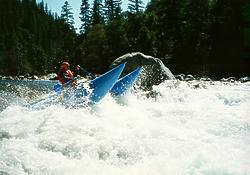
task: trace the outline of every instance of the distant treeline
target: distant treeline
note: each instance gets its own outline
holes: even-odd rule
[[[128,11],[122,11],[121,6],[122,0],[96,0],[90,5],[88,0],[82,0],[80,18],[82,23],[79,32],[74,27],[73,13],[70,4],[66,1],[63,6],[60,16],[50,11],[44,2],[38,3],[34,0],[1,0],[0,9],[0,74],[10,75],[33,74],[43,74],[57,71],[60,61],[67,60],[73,65],[78,63],[90,71],[96,73],[101,73],[107,70],[111,62],[116,58],[126,53],[133,52],[139,52],[160,58],[175,74],[184,73],[213,76],[241,76],[250,75],[249,25],[247,19],[250,9],[245,0],[151,0],[145,9],[141,0],[129,0]]]

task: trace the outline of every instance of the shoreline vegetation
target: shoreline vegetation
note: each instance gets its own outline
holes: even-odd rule
[[[174,75],[192,75],[196,77],[209,77],[215,79],[220,79],[224,77],[234,77],[238,78],[250,76],[250,3],[245,1],[225,0],[184,0],[176,1],[168,0],[164,1],[152,0],[143,8],[142,2],[129,0],[128,11],[122,11],[121,6],[122,0],[94,0],[91,6],[88,0],[83,0],[80,9],[81,26],[78,34],[74,26],[73,12],[70,4],[66,0],[62,8],[60,16],[48,9],[48,5],[43,2],[38,3],[34,0],[2,0],[0,8],[0,75],[0,80],[9,77],[15,79],[39,79],[44,75],[56,72],[61,61],[69,61],[73,66],[78,64],[95,74],[101,74],[107,71],[113,60],[127,53],[138,52],[158,58],[169,68]]]
[[[212,78],[205,76],[204,77],[200,76],[193,75],[189,74],[177,74],[179,75],[174,75],[177,81],[194,81],[198,80],[203,81],[214,81],[231,82],[229,83],[238,82],[236,81],[243,83],[250,82],[250,76],[240,77],[222,77]],[[8,76],[0,75],[0,81],[3,80],[10,80],[17,81],[21,80],[30,81],[38,80],[36,81],[43,80],[57,80],[57,75],[56,73],[52,73],[50,74],[38,76],[36,75],[28,75],[22,76],[24,75],[14,76]]]

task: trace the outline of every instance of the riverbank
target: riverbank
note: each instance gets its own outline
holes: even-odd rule
[[[50,73],[52,74],[43,75],[37,76],[39,75],[19,75],[15,76],[7,75],[0,75],[0,80],[56,80],[57,74],[55,73]]]
[[[208,81],[219,81],[230,82],[239,81],[243,83],[245,82],[249,82],[250,81],[250,77],[246,76],[238,78],[233,76],[229,77],[218,78],[204,77],[188,74],[178,74],[180,75],[175,75],[175,78],[181,81],[191,81],[195,80]],[[57,74],[55,73],[50,73],[52,74],[43,75],[37,76],[39,75],[28,75],[10,76],[0,75],[0,80],[56,80]]]

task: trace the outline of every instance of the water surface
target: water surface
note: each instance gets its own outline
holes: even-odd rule
[[[0,174],[21,175],[31,174],[72,175],[84,174],[91,175],[168,175],[181,175],[185,174],[200,175],[250,175],[250,107],[250,83],[211,81],[167,81],[153,88],[152,96],[148,98],[147,92],[134,91],[119,99],[115,99],[108,95],[96,106],[79,108],[67,107],[56,102],[38,109],[29,104],[41,99],[49,98],[53,94],[51,90],[55,82],[45,81],[31,81],[25,82],[9,81],[2,81],[0,83]]]

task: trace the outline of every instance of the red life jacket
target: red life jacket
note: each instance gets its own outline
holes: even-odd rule
[[[73,79],[74,77],[74,75],[72,71],[68,69],[64,68],[61,68],[58,73],[58,80],[63,84],[64,84]]]

